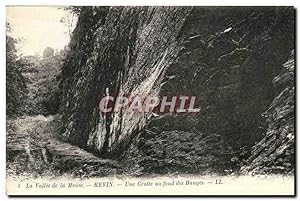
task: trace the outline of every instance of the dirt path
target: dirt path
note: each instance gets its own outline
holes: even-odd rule
[[[52,116],[46,117],[40,115],[36,116],[26,116],[13,120],[9,120],[7,124],[7,163],[9,171],[8,172],[9,175],[26,175],[28,174],[36,176],[49,176],[67,174],[74,176],[86,177],[103,176],[116,173],[122,168],[120,166],[116,161],[107,159],[102,159],[78,147],[61,141],[56,138],[58,128],[57,117]]]

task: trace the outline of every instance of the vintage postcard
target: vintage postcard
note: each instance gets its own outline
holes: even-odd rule
[[[158,196],[295,196],[295,18],[295,8],[290,6],[271,7],[171,6],[14,6],[6,6],[6,191],[9,196],[41,195]]]

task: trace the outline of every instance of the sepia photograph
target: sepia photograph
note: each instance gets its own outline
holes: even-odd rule
[[[100,6],[6,5],[6,12],[6,192],[8,196],[68,195],[95,196],[295,196],[296,149],[295,138],[295,106],[296,8],[291,6]]]

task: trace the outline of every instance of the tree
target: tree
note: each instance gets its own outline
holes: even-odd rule
[[[43,52],[43,56],[44,58],[48,58],[53,57],[54,53],[54,49],[50,47],[46,47]]]
[[[18,40],[10,35],[11,31],[12,30],[8,22],[6,25],[6,114],[10,117],[17,116],[22,114],[22,107],[26,97],[27,91],[27,85],[26,87],[25,79],[22,74],[22,70],[27,64],[24,59],[17,57],[17,49],[16,47]]]
[[[67,26],[68,30],[68,34],[70,38],[72,37],[72,33],[74,26],[76,23],[76,19],[80,13],[81,11],[81,7],[77,6],[67,6],[69,7],[64,7],[63,10],[67,11],[67,15],[66,16],[61,18],[60,22],[65,24]]]

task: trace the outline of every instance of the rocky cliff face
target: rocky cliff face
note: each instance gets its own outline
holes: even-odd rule
[[[294,9],[290,7],[244,7],[240,8],[228,7],[112,7],[85,7],[81,12],[71,43],[71,50],[63,68],[61,85],[63,90],[62,117],[62,135],[65,140],[103,156],[120,157],[125,151],[126,165],[135,166],[138,172],[170,173],[202,173],[206,171],[223,172],[231,172],[253,162],[251,169],[261,165],[271,166],[271,162],[261,163],[263,157],[268,157],[272,153],[289,153],[292,158],[292,138],[289,134],[293,129],[293,107],[288,109],[288,105],[294,104],[291,100],[293,83],[290,78],[294,70],[289,70],[282,74],[282,64],[286,62],[294,48]],[[98,105],[100,99],[107,94],[133,96],[138,94],[142,96],[153,96],[192,95],[200,97],[201,112],[197,115],[161,115],[154,117],[149,113],[134,115],[122,111],[106,115],[99,115]],[[266,116],[261,115],[267,110]],[[292,169],[284,168],[288,172]]]
[[[138,158],[139,164],[139,171],[154,172],[171,172],[192,173],[215,172],[222,173],[239,172],[240,167],[247,164],[247,160],[251,155],[251,147],[260,141],[268,130],[268,122],[275,120],[269,119],[262,115],[269,107],[278,91],[271,81],[282,71],[282,64],[287,60],[294,45],[294,38],[293,9],[289,8],[209,8],[203,9],[193,9],[183,29],[186,36],[184,48],[180,53],[177,61],[172,64],[166,73],[167,77],[176,77],[163,84],[160,94],[176,95],[181,93],[195,95],[200,97],[201,111],[199,115],[170,116],[153,118],[147,126],[146,131],[140,137],[144,143],[136,143],[138,151],[133,148],[129,158]],[[200,137],[190,137],[190,141],[197,146],[191,146],[184,143],[184,134],[177,136],[177,132],[182,132],[189,137],[191,132]],[[160,150],[172,150],[170,156],[162,155]],[[164,138],[166,130],[170,135],[168,140]],[[162,145],[152,144],[159,139]],[[151,164],[158,164],[154,169]],[[191,159],[186,162],[183,157]],[[198,165],[189,166],[193,162]],[[166,147],[153,149],[158,146]],[[292,118],[286,121],[291,122]],[[173,142],[183,142],[178,144]]]
[[[248,165],[243,168],[243,172],[255,174],[285,173],[290,174],[294,173],[294,168],[295,130],[294,126],[295,120],[295,110],[294,106],[295,102],[294,69],[294,50],[291,56],[287,62],[283,64],[283,68],[281,73],[273,79],[273,83],[277,90],[276,96],[264,114],[266,116],[268,125],[266,133],[263,139],[252,148],[251,155],[248,161]]]
[[[196,9],[190,16],[189,21],[184,28],[188,37],[184,49],[181,53],[177,62],[170,67],[166,75],[177,75],[176,79],[170,80],[162,89],[162,93],[187,92],[195,94],[201,98],[201,113],[197,118],[196,128],[202,131],[222,134],[230,144],[230,146],[239,147],[255,143],[264,131],[264,119],[261,115],[268,107],[275,95],[275,90],[272,82],[273,78],[280,73],[282,64],[286,61],[294,45],[294,39],[293,8],[270,8],[246,8]],[[189,121],[190,117],[185,119]]]
[[[137,95],[144,97],[151,96],[157,96],[160,89],[160,84],[166,70],[173,62],[181,48],[181,44],[182,40],[179,35],[180,31],[191,8],[185,7],[113,7],[106,10],[97,10],[97,8],[87,8],[92,10],[83,10],[83,14],[79,18],[79,23],[74,33],[84,30],[86,25],[83,21],[88,20],[103,13],[103,17],[99,17],[92,26],[98,26],[90,33],[86,33],[86,36],[91,36],[92,44],[82,48],[83,50],[86,48],[90,51],[82,52],[80,47],[78,51],[76,45],[71,47],[71,52],[76,51],[86,54],[84,56],[78,55],[80,62],[76,69],[71,69],[73,74],[67,75],[68,62],[67,61],[65,75],[67,79],[63,83],[65,97],[63,111],[63,122],[66,126],[62,129],[64,138],[73,143],[83,147],[88,147],[96,152],[109,153],[116,153],[123,150],[128,146],[135,132],[142,128],[152,113],[132,114],[127,113],[122,110],[120,112],[106,115],[100,115],[98,108],[99,100],[108,93],[120,96],[127,95],[127,97],[133,97]],[[78,38],[73,40],[86,40],[78,33]],[[90,11],[94,13],[91,17]]]

